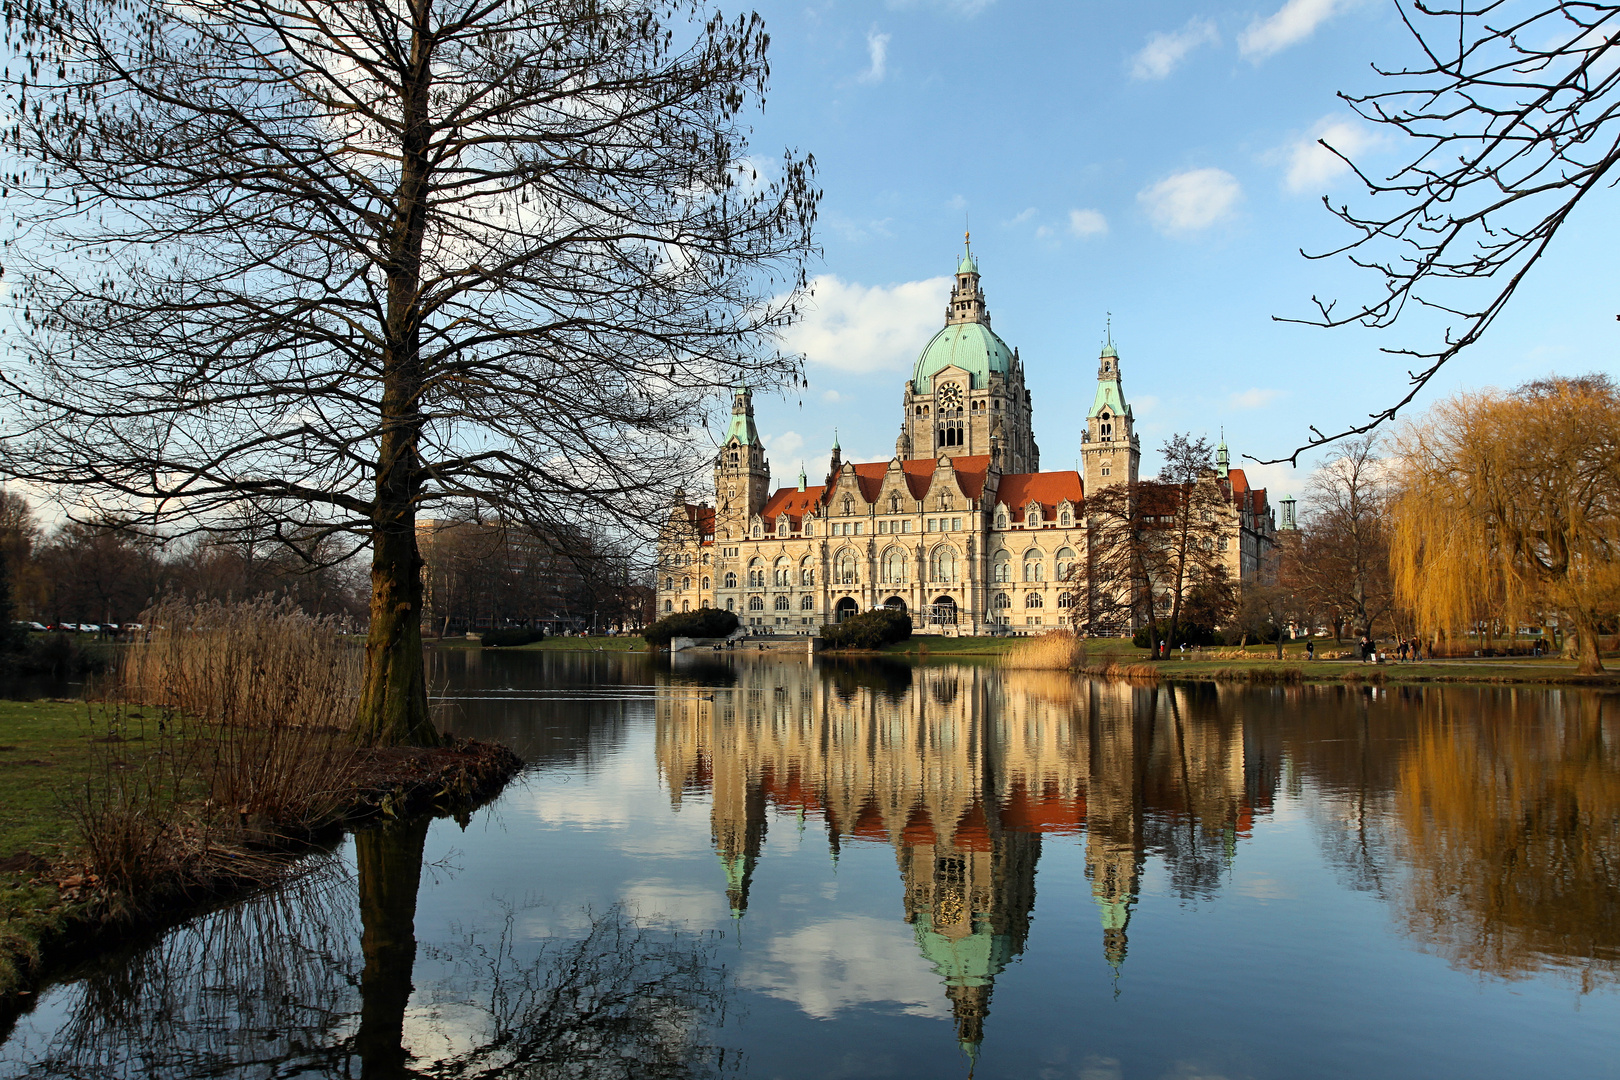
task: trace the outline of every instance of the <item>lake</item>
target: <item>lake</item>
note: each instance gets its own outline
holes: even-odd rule
[[[46,990],[0,1044],[0,1077],[323,1077],[1176,1078],[1620,1076],[1620,697],[1590,691],[1489,688],[1159,686],[981,666],[707,656],[446,650],[429,653],[434,696],[457,733],[507,743],[532,764],[493,804],[462,819],[397,823],[348,838],[295,881],[129,946]]]

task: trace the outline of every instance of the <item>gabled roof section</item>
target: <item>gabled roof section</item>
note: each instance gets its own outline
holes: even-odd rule
[[[683,503],[681,507],[687,520],[698,534],[700,538],[706,541],[712,539],[715,529],[715,512],[712,507],[700,504]]]
[[[1078,507],[1083,499],[1083,484],[1079,473],[1073,470],[1019,474],[1008,474],[1001,477],[996,496],[998,502],[1006,505],[1014,512],[1020,513],[1033,501],[1042,507],[1043,517],[1053,517],[1058,505],[1066,500]]]
[[[951,458],[951,468],[956,476],[958,487],[967,498],[977,500],[982,493],[991,459],[989,455],[973,455]],[[927,494],[940,463],[932,458],[904,459],[900,464],[908,489],[914,499],[923,499]],[[881,492],[882,484],[889,471],[890,462],[854,463],[854,470],[863,496],[869,502],[875,501]]]
[[[796,486],[778,489],[767,501],[760,516],[774,526],[776,517],[785,514],[795,524],[799,523],[805,514],[819,510],[826,488],[822,486],[807,487],[801,491]]]

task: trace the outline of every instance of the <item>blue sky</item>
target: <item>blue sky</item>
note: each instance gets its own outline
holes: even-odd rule
[[[1415,53],[1388,0],[1256,0],[1246,3],[924,0],[785,2],[758,2],[772,36],[772,87],[751,148],[762,159],[790,146],[816,155],[823,189],[816,310],[787,340],[807,354],[810,389],[800,397],[759,399],[756,410],[778,484],[795,480],[802,459],[817,482],[836,428],[847,460],[888,459],[899,431],[901,387],[919,350],[938,326],[967,218],[996,330],[1025,360],[1044,468],[1072,468],[1108,311],[1144,447],[1144,473],[1158,469],[1157,447],[1175,431],[1226,435],[1235,456],[1278,457],[1303,442],[1309,424],[1336,431],[1404,394],[1406,365],[1378,348],[1433,344],[1440,326],[1416,317],[1388,331],[1328,330],[1278,323],[1272,316],[1309,316],[1312,297],[1370,298],[1378,281],[1341,260],[1308,262],[1298,249],[1323,250],[1347,238],[1319,199],[1368,203],[1353,180],[1312,144],[1321,133],[1372,170],[1393,168],[1410,148],[1358,120],[1334,93],[1368,91],[1380,84],[1370,65],[1399,66]],[[1614,251],[1620,236],[1610,192],[1582,209],[1489,336],[1432,383],[1419,406],[1463,387],[1510,386],[1552,372],[1615,371]],[[1305,470],[1247,465],[1277,496],[1302,490]]]

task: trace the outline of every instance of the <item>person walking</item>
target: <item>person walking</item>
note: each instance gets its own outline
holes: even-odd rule
[[[1305,651],[1307,661],[1314,661],[1314,642],[1310,641],[1307,641]]]

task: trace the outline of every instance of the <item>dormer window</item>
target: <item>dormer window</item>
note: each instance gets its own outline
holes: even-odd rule
[[[785,537],[789,536],[790,528],[787,519],[784,517],[777,522],[777,537]]]
[[[759,540],[762,536],[762,526],[756,523],[752,528],[752,537]]]
[[[1008,516],[1004,508],[997,512],[995,519],[995,527],[998,529],[1005,529],[1009,527],[1009,523]]]

